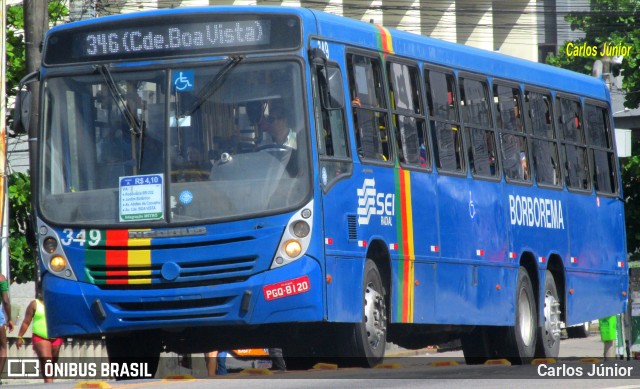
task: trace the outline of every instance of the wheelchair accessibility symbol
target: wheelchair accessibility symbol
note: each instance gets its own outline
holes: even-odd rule
[[[193,91],[194,87],[194,70],[185,70],[183,71],[175,71],[173,74],[173,86],[177,92]]]

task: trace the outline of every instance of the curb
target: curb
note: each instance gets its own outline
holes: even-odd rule
[[[423,348],[415,350],[400,349],[400,350],[388,352],[385,353],[385,358],[404,357],[410,356],[414,356],[426,354],[437,354],[438,350],[436,349],[438,348],[429,347]]]

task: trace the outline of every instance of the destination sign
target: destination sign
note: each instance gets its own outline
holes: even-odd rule
[[[301,28],[299,19],[291,15],[219,14],[197,14],[187,15],[183,13],[170,16],[165,13],[161,16],[140,18],[130,17],[115,20],[99,21],[52,30],[45,40],[44,64],[52,65],[120,60],[129,60],[190,55],[215,54],[230,54],[234,53],[298,48],[301,44]]]
[[[152,52],[168,50],[176,51],[189,50],[196,48],[214,48],[238,46],[268,45],[270,41],[270,21],[254,21],[241,20],[243,21],[212,23],[195,23],[178,26],[152,26],[145,28],[131,28],[105,32],[95,32],[77,35],[76,42],[83,51],[82,55],[89,57],[141,52]]]

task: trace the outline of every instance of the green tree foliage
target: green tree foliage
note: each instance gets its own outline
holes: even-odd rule
[[[31,193],[29,175],[22,173],[15,173],[9,176],[8,194],[10,207],[9,246],[11,282],[27,282],[34,279],[35,272],[35,255],[27,240],[27,224],[31,211]],[[24,13],[22,4],[7,5],[5,10],[7,22],[6,37],[6,85],[7,95],[2,98],[8,99],[16,95],[20,79],[25,76],[25,64],[26,66],[24,35]],[[68,9],[62,0],[48,1],[49,21],[54,24],[64,19],[68,14]]]
[[[26,64],[24,36],[24,12],[22,4],[6,5],[7,30],[6,28],[6,58],[7,62],[6,69],[6,83],[7,99],[16,95],[19,82],[21,78],[25,76],[25,68]],[[53,24],[59,22],[68,16],[68,9],[62,0],[48,1],[49,20]]]
[[[27,240],[27,234],[32,233],[28,228],[28,223],[31,212],[31,192],[29,175],[22,173],[13,173],[9,178],[9,187],[8,192],[10,207],[9,245],[10,265],[10,281],[15,282],[22,283],[30,281],[34,279],[35,271],[35,256],[33,251]]]
[[[16,94],[19,81],[24,76],[25,70],[25,57],[24,32],[24,15],[22,5],[7,6],[6,19],[7,17],[6,42],[6,61],[7,66],[6,77],[6,89],[8,94],[12,96]]]
[[[570,13],[564,19],[571,24],[571,30],[582,30],[585,34],[585,38],[565,42],[560,48],[557,56],[551,55],[546,59],[549,64],[582,73],[591,74],[593,62],[597,59],[601,59],[599,54],[590,56],[585,54],[573,55],[573,48],[582,46],[595,47],[599,53],[604,45],[630,48],[629,54],[625,56],[620,69],[624,77],[622,87],[627,94],[624,106],[630,108],[637,108],[640,104],[640,48],[640,30],[638,26],[640,19],[640,0],[591,0],[591,11]]]
[[[592,10],[588,12],[581,12],[569,14],[565,19],[571,23],[572,30],[580,30],[585,32],[585,38],[567,42],[560,48],[557,56],[550,56],[547,62],[553,65],[583,73],[591,74],[593,62],[600,56],[571,55],[571,47],[586,45],[597,47],[599,52],[604,44],[629,47],[631,52],[624,57],[620,69],[623,75],[622,87],[626,94],[624,106],[632,109],[640,106],[640,30],[638,26],[640,19],[640,0],[592,0],[591,4]],[[625,213],[627,236],[627,248],[633,260],[640,260],[640,155],[640,145],[633,145],[633,157],[620,159],[620,163],[622,171],[623,189],[626,203]]]

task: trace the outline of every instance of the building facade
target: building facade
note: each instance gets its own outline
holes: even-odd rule
[[[89,15],[94,5],[96,14],[100,16],[118,13],[134,12],[145,9],[213,5],[274,5],[307,7],[343,16],[384,25],[388,27],[445,40],[543,63],[548,53],[555,53],[559,45],[566,40],[580,38],[580,32],[571,31],[564,18],[568,12],[589,10],[589,0],[282,0],[79,0],[75,0]]]

